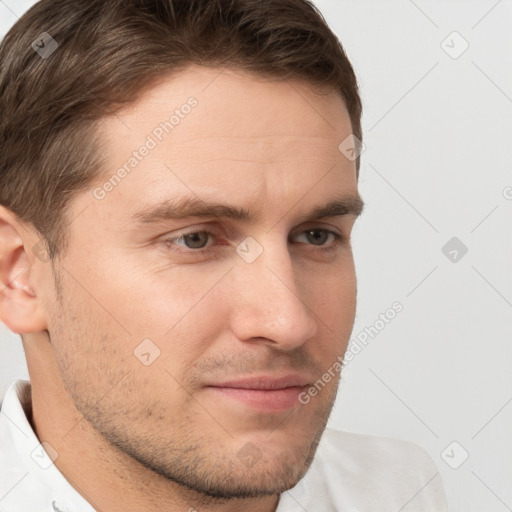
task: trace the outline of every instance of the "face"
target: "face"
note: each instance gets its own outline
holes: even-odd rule
[[[332,407],[339,379],[337,372],[306,405],[298,397],[325,374],[346,348],[355,316],[356,284],[350,236],[357,213],[357,184],[355,166],[337,147],[351,132],[350,118],[338,94],[319,95],[304,84],[264,80],[240,72],[192,67],[175,78],[163,80],[127,109],[101,122],[98,129],[108,161],[102,179],[73,199],[70,208],[70,246],[57,268],[62,293],[48,309],[48,330],[63,382],[78,410],[104,438],[155,472],[196,491],[215,497],[248,497],[282,492],[296,484],[309,466]],[[328,212],[312,214],[333,201],[342,202]]]

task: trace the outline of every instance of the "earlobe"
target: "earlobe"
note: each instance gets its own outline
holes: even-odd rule
[[[12,331],[18,334],[42,331],[46,329],[46,320],[40,298],[37,294],[33,283],[30,278],[33,271],[33,264],[27,255],[32,237],[22,227],[11,212],[0,204],[0,320]]]

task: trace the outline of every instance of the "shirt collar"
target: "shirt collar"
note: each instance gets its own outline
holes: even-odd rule
[[[53,463],[58,459],[58,454],[50,444],[38,439],[27,417],[31,410],[31,385],[29,381],[20,379],[10,383],[1,406],[0,419],[0,480],[0,509],[6,512],[22,510],[18,507],[22,503],[34,510],[44,510],[44,512],[95,512],[94,508],[78,493]],[[6,490],[2,485],[9,486]],[[5,484],[7,478],[11,481]]]

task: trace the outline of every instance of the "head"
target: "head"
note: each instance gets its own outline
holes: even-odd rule
[[[114,447],[163,477],[206,495],[225,498],[277,494],[295,485],[309,467],[335,400],[339,373],[306,405],[296,395],[321,377],[346,350],[355,317],[356,280],[349,234],[362,207],[357,188],[359,158],[349,158],[338,146],[353,136],[361,140],[361,107],[355,75],[342,47],[317,10],[307,0],[60,0],[42,0],[26,13],[4,38],[0,50],[0,104],[3,114],[0,126],[0,237],[0,320],[22,336],[33,387],[62,386],[86,421]],[[282,391],[262,391],[269,386]]]

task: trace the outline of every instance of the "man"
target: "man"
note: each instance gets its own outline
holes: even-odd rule
[[[0,508],[3,512],[42,511],[326,511],[446,510],[443,491],[435,465],[421,449],[408,443],[324,429],[336,396],[342,361],[353,326],[356,303],[356,279],[350,243],[351,230],[364,205],[357,190],[361,133],[361,106],[355,75],[341,46],[316,9],[305,0],[41,0],[20,19],[5,38],[0,49],[1,156],[0,165],[0,319],[22,338],[31,381],[16,380],[6,392],[0,417]]]

